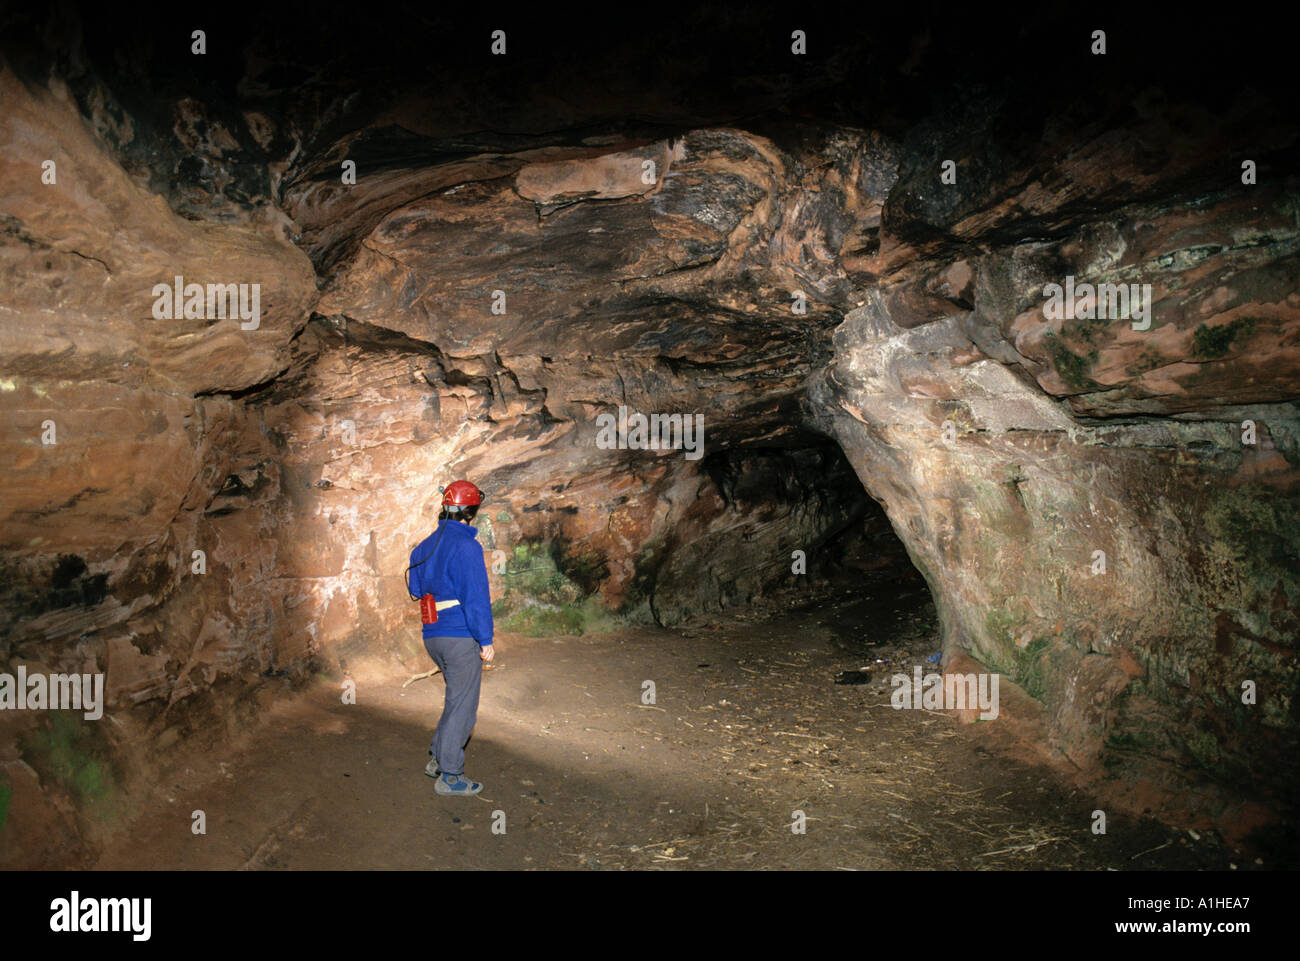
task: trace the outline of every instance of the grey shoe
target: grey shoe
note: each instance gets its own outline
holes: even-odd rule
[[[447,796],[473,796],[479,794],[482,790],[482,784],[468,779],[461,775],[441,773],[435,782],[435,792],[440,795]]]
[[[426,775],[436,778],[441,774],[441,772],[437,765],[436,759],[431,758],[427,764],[425,770]]]

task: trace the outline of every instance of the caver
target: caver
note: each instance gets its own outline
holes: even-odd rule
[[[493,624],[485,559],[472,523],[483,500],[482,492],[472,483],[460,479],[444,489],[438,529],[413,550],[407,572],[407,590],[420,604],[423,641],[446,683],[444,707],[431,743],[426,773],[435,779],[436,793],[449,796],[474,796],[482,790],[481,784],[464,777],[465,748],[475,726],[481,681],[481,663],[493,660]]]

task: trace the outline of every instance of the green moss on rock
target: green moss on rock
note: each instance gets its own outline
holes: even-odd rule
[[[1238,336],[1247,334],[1255,328],[1256,318],[1250,317],[1241,317],[1228,324],[1217,325],[1212,327],[1202,324],[1197,327],[1193,334],[1193,356],[1211,359],[1223,357],[1227,354],[1233,342]]]
[[[498,628],[505,631],[536,637],[562,635],[580,635],[605,632],[621,626],[621,620],[604,608],[597,598],[591,597],[573,604],[563,606],[540,603],[513,605],[504,600],[493,603],[494,616]]]
[[[1167,363],[1166,359],[1151,347],[1145,347],[1139,356],[1129,368],[1130,375],[1138,376],[1163,365]]]
[[[533,636],[577,635],[610,629],[619,623],[617,618],[606,610],[592,591],[584,588],[583,580],[588,580],[600,558],[565,559],[561,553],[561,545],[537,542],[515,544],[502,575],[505,591],[493,604],[494,619],[501,630]],[[569,572],[562,568],[561,563],[573,565]]]
[[[1094,348],[1086,358],[1073,353],[1054,332],[1048,331],[1043,340],[1056,371],[1068,385],[1079,390],[1089,390],[1098,386],[1087,374],[1098,357],[1098,351]]]
[[[1219,745],[1213,736],[1204,731],[1192,730],[1185,737],[1185,743],[1189,752],[1198,762],[1208,769],[1216,769],[1220,761]]]
[[[580,600],[584,593],[579,585],[566,576],[558,567],[550,549],[540,542],[527,542],[516,545],[506,563],[506,568],[502,575],[505,586],[505,598],[518,595],[557,606],[572,604]]]
[[[1217,492],[1207,509],[1204,520],[1208,543],[1207,556],[1217,595],[1214,599],[1228,606],[1257,608],[1269,600],[1280,585],[1291,603],[1300,601],[1300,505],[1271,488],[1259,483],[1251,483]]]
[[[1037,700],[1042,701],[1045,693],[1042,670],[1042,656],[1050,644],[1047,638],[1035,638],[1017,656],[1013,678],[1022,689]]]
[[[85,813],[104,821],[116,821],[118,792],[106,753],[98,743],[91,727],[77,712],[52,711],[49,726],[30,733],[24,739],[22,745],[23,757],[43,779],[51,779],[70,794]]]

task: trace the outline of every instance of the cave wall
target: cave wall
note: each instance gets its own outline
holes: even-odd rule
[[[948,142],[915,141],[905,152],[899,182],[887,201],[881,251],[867,264],[880,278],[863,306],[849,312],[834,335],[835,359],[811,386],[813,401],[927,577],[939,608],[948,654],[965,653],[1015,680],[1046,707],[1048,751],[1094,780],[1113,780],[1139,810],[1156,796],[1168,809],[1242,816],[1216,789],[1251,782],[1259,796],[1293,799],[1297,777],[1296,637],[1300,625],[1297,362],[1300,357],[1300,197],[1294,177],[1253,185],[1191,142],[1229,140],[1253,106],[1247,98],[1222,114],[1194,110],[1176,127],[1155,113],[1064,143],[1059,132],[970,153],[1000,109],[973,110],[944,132]],[[1047,316],[1048,286],[1069,276],[1079,283],[1150,284],[1150,318]],[[945,192],[926,177],[947,156],[958,157],[958,182]]]
[[[507,627],[575,630],[604,610],[669,624],[791,585],[791,550],[815,548],[862,517],[862,491],[825,441],[800,425],[802,387],[819,353],[809,331],[828,331],[840,317],[826,297],[844,295],[840,248],[876,228],[884,188],[864,160],[879,138],[857,131],[812,132],[793,154],[742,130],[699,130],[666,142],[522,153],[509,177],[489,163],[403,170],[413,201],[380,176],[348,195],[290,191],[290,215],[358,228],[347,211],[359,206],[374,223],[343,251],[280,215],[266,197],[243,206],[214,200],[210,217],[195,220],[202,192],[154,195],[145,176],[127,173],[132,150],[103,143],[66,87],[36,88],[4,73],[0,143],[15,190],[4,197],[4,412],[11,463],[3,507],[5,662],[37,671],[105,672],[111,726],[75,725],[57,746],[37,713],[5,713],[2,765],[16,800],[4,839],[6,863],[60,863],[88,856],[110,823],[93,812],[125,809],[153,763],[182,738],[216,739],[257,713],[283,680],[341,667],[364,655],[420,656],[401,576],[410,549],[436,521],[437,484],[468,475],[490,493],[482,534]],[[698,460],[678,451],[601,450],[595,416],[622,406],[645,413],[705,413],[705,438]],[[180,275],[186,283],[261,282],[261,318],[251,331],[234,319],[156,318],[154,285]],[[750,567],[713,570],[719,552],[746,553]],[[51,155],[60,173],[55,184],[41,184],[41,159]],[[661,165],[655,185],[640,182],[645,158]],[[498,284],[508,292],[506,315],[489,310]],[[792,290],[807,288],[807,310],[791,311]],[[96,771],[91,790],[71,773]]]
[[[790,291],[844,288],[839,251],[875,230],[887,180],[888,147],[871,133],[811,131],[801,156],[739,130],[708,130],[641,147],[584,148],[566,160],[514,158],[505,177],[498,158],[394,171],[347,194],[300,182],[289,191],[295,221],[336,225],[303,238],[316,262],[332,264],[313,322],[295,343],[295,361],[273,387],[247,399],[278,446],[286,500],[275,521],[278,563],[304,599],[295,615],[319,643],[408,649],[410,612],[400,580],[410,549],[435,522],[438,483],[470,476],[490,495],[480,523],[495,591],[505,600],[530,603],[521,568],[550,567],[567,590],[541,585],[549,607],[593,599],[627,616],[672,624],[698,611],[744,603],[772,588],[789,585],[792,550],[811,551],[863,515],[862,493],[821,439],[802,427],[801,394],[815,357],[808,328],[828,330],[839,316],[812,292],[796,314]],[[600,449],[597,417],[631,412],[703,414],[705,437],[698,453]],[[754,569],[699,577],[701,560],[742,544]],[[340,222],[369,230],[339,252]],[[642,183],[647,158],[658,164],[659,183]],[[729,497],[736,473],[760,478]],[[498,289],[504,296],[504,311],[492,311]]]
[[[141,712],[122,711],[110,725],[79,724],[57,743],[43,729],[41,712],[6,711],[0,719],[0,771],[12,795],[3,843],[6,863],[64,863],[82,852],[81,841],[113,820],[83,816],[95,804],[118,810],[113,757],[166,728],[175,703],[233,674],[249,684],[261,668],[273,609],[255,602],[266,587],[256,513],[222,514],[228,479],[270,454],[235,394],[278,373],[317,296],[312,264],[261,211],[247,211],[241,219],[220,225],[183,218],[125,171],[87,124],[65,87],[31,88],[7,71],[0,74],[0,172],[7,184],[0,206],[4,320],[0,327],[0,407],[7,472],[0,509],[3,662],[37,671],[106,673],[105,701],[125,707],[148,702]],[[179,275],[199,283],[258,280],[263,287],[257,328],[197,319],[155,320],[153,286]],[[253,487],[242,500],[265,506],[274,488],[250,477]],[[205,551],[207,574],[193,576],[194,550]],[[42,182],[45,160],[54,161],[54,182]]]

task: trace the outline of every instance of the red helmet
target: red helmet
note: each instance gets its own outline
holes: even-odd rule
[[[442,503],[444,507],[452,506],[461,508],[480,505],[483,501],[483,494],[473,483],[463,480],[457,480],[445,488],[440,488],[443,492],[443,498]]]

